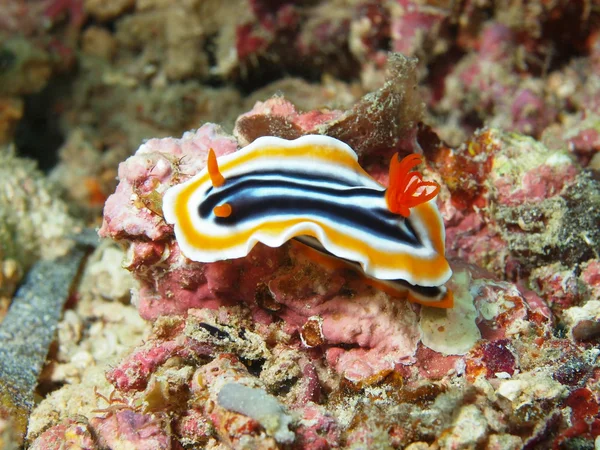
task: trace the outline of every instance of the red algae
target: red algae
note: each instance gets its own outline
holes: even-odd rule
[[[491,376],[500,373],[504,373],[509,375],[513,375],[516,369],[516,360],[514,355],[508,346],[511,341],[503,339],[486,343],[483,347],[483,359],[488,371],[486,375]]]

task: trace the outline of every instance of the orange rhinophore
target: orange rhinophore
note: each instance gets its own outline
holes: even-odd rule
[[[223,176],[220,172],[217,161],[216,156],[213,149],[211,147],[209,150],[207,165],[207,168],[211,181],[213,187],[218,187],[222,186],[225,182],[225,178]]]

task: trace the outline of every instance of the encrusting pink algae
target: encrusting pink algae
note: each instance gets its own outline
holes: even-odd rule
[[[49,155],[45,125],[59,134],[55,166],[38,173],[11,149],[0,147],[0,161],[8,161],[0,193],[0,276],[0,321],[29,265],[55,257],[53,242],[69,245],[81,223],[103,238],[85,260],[71,292],[61,295],[66,306],[52,345],[43,345],[48,357],[38,382],[39,402],[18,420],[28,419],[24,444],[0,388],[0,449],[276,449],[289,450],[366,449],[448,450],[589,449],[600,446],[600,94],[600,13],[595,1],[539,1],[352,0],[311,2],[249,0],[168,2],[157,0],[39,0],[0,4],[0,145],[14,141],[19,153],[33,142]],[[293,140],[308,135],[329,136],[352,147],[368,177],[388,187],[390,158],[415,153],[423,160],[414,170],[438,192],[435,201],[445,228],[445,254],[453,273],[445,285],[453,295],[452,308],[436,308],[410,302],[347,265],[316,258],[294,241],[272,248],[258,242],[245,257],[202,262],[188,258],[163,210],[165,193],[205,170],[211,150],[222,161],[264,136]]]
[[[163,366],[176,357],[175,368],[199,367],[191,381],[198,393],[187,398],[186,427],[191,427],[190,408],[205,410],[195,419],[214,423],[216,438],[235,448],[275,448],[282,443],[276,433],[285,433],[285,444],[301,448],[373,445],[383,439],[390,445],[405,445],[414,440],[433,441],[443,448],[465,448],[485,442],[498,448],[515,448],[544,439],[572,388],[588,389],[594,384],[594,350],[553,335],[552,326],[556,312],[529,286],[498,279],[503,269],[523,273],[543,268],[547,249],[578,251],[575,242],[555,241],[555,232],[544,231],[518,213],[519,231],[509,228],[511,210],[545,210],[544,202],[559,201],[573,195],[583,175],[567,153],[550,150],[527,138],[487,129],[474,136],[474,141],[456,150],[444,147],[423,148],[430,164],[426,170],[444,184],[438,202],[447,222],[448,255],[462,258],[452,260],[454,275],[447,286],[454,292],[454,307],[444,311],[403,302],[364,284],[350,273],[321,267],[290,245],[274,248],[257,245],[246,258],[205,264],[190,261],[181,254],[171,228],[160,216],[160,197],[170,186],[182,182],[201,168],[211,147],[218,156],[234,152],[239,141],[247,142],[253,122],[267,132],[291,136],[335,128],[341,136],[346,132],[340,118],[354,113],[312,114],[309,122],[281,97],[256,105],[251,113],[241,116],[233,137],[210,123],[180,138],[150,139],[120,168],[120,185],[107,202],[101,234],[127,243],[125,266],[133,272],[140,284],[134,296],[141,316],[155,321],[153,336],[106,375],[116,389],[144,405]],[[235,420],[215,416],[219,401],[198,392],[212,392],[228,381],[258,389],[282,403],[272,417],[244,427]],[[217,370],[225,362],[238,364],[237,374],[223,381],[198,375],[207,371],[206,361]],[[468,151],[474,168],[482,164],[486,173],[477,187],[469,182],[471,168],[457,165],[456,157]],[[337,431],[312,443],[305,441],[305,426],[321,428],[325,417]],[[386,185],[383,158],[368,169]],[[554,207],[559,233],[569,206],[564,199],[564,213]],[[453,191],[471,186],[481,191],[454,199]],[[307,408],[322,410],[320,418],[305,423]],[[566,361],[575,366],[576,376],[560,375]],[[261,415],[241,406],[225,414]],[[161,390],[165,407],[170,404],[168,378]],[[410,417],[420,417],[419,427],[403,429]],[[462,169],[460,184],[443,181]],[[277,423],[285,417],[290,428],[264,424],[267,419]],[[203,443],[212,439],[204,434],[197,442],[187,433],[185,442]],[[478,422],[477,430],[464,431],[464,423]],[[378,93],[363,98],[364,104],[386,94]],[[518,418],[525,407],[533,419]],[[425,419],[425,411],[434,411],[435,418]],[[463,386],[459,392],[450,387],[453,382]],[[543,370],[533,361],[546,360]],[[368,148],[359,157],[369,160]],[[397,422],[398,430],[385,427]],[[533,240],[541,247],[537,256]],[[552,182],[540,184],[540,176]],[[530,248],[527,256],[519,248]],[[510,422],[500,418],[508,413]]]

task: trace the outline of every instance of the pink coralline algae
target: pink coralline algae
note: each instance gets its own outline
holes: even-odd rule
[[[164,428],[160,421],[150,415],[141,414],[130,409],[124,409],[113,413],[109,412],[105,416],[92,419],[90,423],[97,435],[100,448],[135,448],[141,450],[168,450],[173,448],[171,444],[171,438],[168,432]]]
[[[519,41],[520,36],[507,26],[495,22],[484,27],[477,43],[477,49],[461,60],[450,72],[444,80],[443,95],[435,106],[441,112],[460,111],[460,120],[464,121],[466,126],[481,125],[485,116],[487,123],[497,127],[536,136],[540,135],[545,128],[556,120],[558,101],[544,85],[542,80],[534,77],[530,74],[520,75],[517,70],[520,63],[517,49],[522,45]]]
[[[450,18],[451,14],[451,9],[437,8],[409,0],[399,0],[396,5],[392,8],[392,16],[390,28],[390,35],[392,39],[392,50],[409,55],[421,56],[423,49],[431,47],[435,39],[439,37],[441,25],[444,21]]]
[[[210,147],[220,156],[235,151],[237,145],[234,139],[224,135],[218,126],[205,126],[195,132],[188,132],[180,139],[151,139],[140,147],[135,158],[130,159],[120,165],[118,174],[120,182],[116,192],[107,201],[105,207],[105,221],[99,234],[118,239],[121,235],[144,237],[153,241],[159,241],[161,236],[171,229],[160,219],[162,191],[156,189],[167,187],[165,183],[175,184],[195,173],[205,165],[207,152]]]
[[[107,201],[100,235],[122,242],[127,249],[124,265],[140,283],[132,294],[141,315],[155,324],[147,340],[107,372],[107,378],[125,402],[108,407],[103,419],[89,422],[111,436],[148,426],[148,437],[160,441],[167,432],[181,445],[206,447],[322,449],[347,447],[424,448],[518,448],[571,442],[579,429],[588,443],[598,436],[596,404],[589,396],[598,380],[593,343],[599,333],[599,264],[590,242],[597,242],[597,202],[598,182],[583,171],[568,151],[551,149],[528,137],[491,128],[478,131],[463,145],[453,149],[437,139],[427,127],[419,126],[423,109],[405,88],[414,85],[414,64],[405,59],[380,91],[367,95],[348,111],[300,111],[280,96],[261,102],[238,119],[233,136],[210,123],[179,138],[151,139],[119,167],[119,187]],[[293,243],[274,248],[257,244],[247,257],[204,264],[185,259],[162,213],[162,195],[171,186],[185,181],[204,167],[210,147],[219,155],[230,154],[266,133],[290,139],[313,133],[329,134],[354,145],[364,167],[380,182],[387,184],[386,168],[390,151],[413,151],[418,143],[428,161],[423,172],[443,185],[437,201],[446,221],[448,253],[454,274],[447,286],[454,292],[455,306],[448,310],[420,307],[369,286],[353,271],[321,266]],[[113,423],[116,411],[131,425],[123,430]],[[573,406],[580,396],[590,408],[579,410]],[[240,404],[230,402],[233,391],[241,397]],[[389,101],[386,108],[374,108],[383,98]],[[571,421],[562,411],[573,408]]]
[[[133,448],[143,450],[168,450],[181,447],[173,447],[168,433],[162,425],[161,421],[152,416],[136,412],[130,408],[120,405],[116,409],[108,411],[102,415],[92,419],[88,423],[82,418],[78,421],[70,419],[50,428],[38,437],[29,448],[36,450],[59,450],[67,448],[91,450],[103,448]]]
[[[33,450],[58,450],[66,448],[77,448],[89,450],[95,449],[96,447],[92,433],[88,425],[74,420],[70,419],[53,427],[42,433],[35,442],[29,447]]]
[[[514,279],[541,295],[560,316],[568,306],[577,306],[586,299],[597,295],[597,278],[591,275],[583,276],[579,269],[573,270],[575,264],[587,269],[584,274],[592,273],[598,259],[592,248],[600,237],[598,233],[597,196],[585,193],[598,192],[598,182],[583,171],[566,149],[552,150],[532,139],[517,135],[508,135],[492,128],[477,132],[472,139],[456,150],[442,146],[431,150],[435,168],[439,169],[451,194],[450,200],[442,205],[448,217],[447,231],[448,253],[483,267],[499,276]]]
[[[417,315],[408,303],[395,300],[380,292],[370,292],[340,277],[338,286],[332,285],[329,289],[341,289],[344,283],[354,292],[355,298],[351,302],[346,295],[337,295],[332,292],[319,295],[318,291],[324,287],[319,285],[323,280],[313,280],[318,268],[308,264],[297,263],[296,269],[315,274],[304,279],[285,275],[279,279],[273,279],[270,284],[275,302],[286,306],[280,315],[288,325],[296,324],[296,331],[312,317],[318,318],[322,343],[330,347],[326,352],[326,358],[329,364],[350,380],[359,380],[384,370],[393,369],[395,363],[405,363],[414,362],[414,356],[420,336]],[[292,283],[313,288],[303,296],[301,292],[285,289]],[[357,345],[356,349],[344,349],[343,345]],[[323,279],[329,275],[335,280],[335,274],[325,273]]]
[[[123,267],[133,275],[124,284],[109,276],[106,299],[132,300],[140,315],[153,325],[143,341],[106,366],[84,367],[98,358],[85,347],[89,329],[105,328],[110,347],[124,348],[130,339],[108,333],[109,320],[93,311],[76,322],[73,342],[59,338],[57,365],[52,351],[40,391],[65,386],[45,398],[30,426],[29,448],[264,449],[307,450],[405,448],[409,450],[591,449],[600,444],[600,255],[600,12],[595,1],[378,0],[326,1],[257,0],[172,2],[160,0],[22,0],[0,2],[0,32],[3,36],[0,111],[0,141],[22,140],[38,99],[60,117],[60,132],[66,133],[61,166],[53,175],[79,207],[105,204],[101,235],[119,243],[124,251],[112,247],[116,256],[96,264],[113,267],[123,252]],[[419,171],[441,185],[437,200],[446,228],[446,253],[454,273],[447,285],[454,292],[455,306],[445,311],[413,304],[377,289],[351,270],[322,266],[293,242],[274,249],[258,244],[247,257],[204,264],[186,259],[163,215],[163,194],[204,169],[209,148],[219,156],[233,154],[263,135],[293,139],[309,134],[325,135],[344,141],[356,151],[362,168],[383,185],[388,183],[387,166],[393,153],[423,155]],[[82,349],[65,365],[62,360],[72,346]],[[9,425],[0,416],[0,448]],[[84,306],[78,291],[69,305]],[[150,136],[174,136],[145,141],[133,155],[131,151]],[[116,161],[121,161],[115,192]]]

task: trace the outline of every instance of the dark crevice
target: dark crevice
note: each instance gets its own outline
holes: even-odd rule
[[[245,359],[247,358],[240,357],[240,360],[247,369],[250,374],[254,376],[259,377],[264,365],[266,361],[263,357],[255,360]]]
[[[65,141],[64,133],[60,125],[60,117],[61,101],[70,97],[69,90],[72,79],[67,77],[59,77],[50,81],[45,89],[38,93],[29,95],[24,97],[24,113],[15,130],[14,141],[20,155],[31,158],[37,161],[40,169],[47,172],[58,163],[58,151]]]

